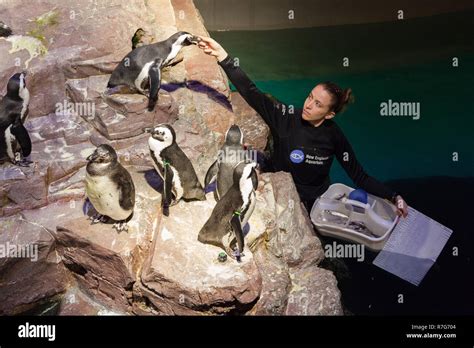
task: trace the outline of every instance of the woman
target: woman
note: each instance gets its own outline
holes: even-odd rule
[[[291,109],[287,106],[275,102],[269,97],[260,91],[241,69],[234,62],[221,45],[211,38],[201,36],[198,45],[206,54],[216,57],[218,62],[238,91],[251,107],[258,112],[270,128],[274,144],[273,164],[275,171],[285,171],[291,173],[301,199],[309,212],[316,198],[326,191],[330,184],[329,174],[331,165],[335,156],[357,187],[361,188],[374,195],[388,199],[396,204],[398,214],[404,217],[408,214],[407,204],[399,194],[380,182],[366,174],[364,170],[357,160],[350,144],[337,124],[332,119],[351,101],[351,89],[343,90],[333,82],[326,82],[316,85],[309,94],[305,101],[303,109]]]

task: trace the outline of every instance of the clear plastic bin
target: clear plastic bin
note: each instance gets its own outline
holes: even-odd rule
[[[322,235],[362,244],[371,250],[378,251],[384,247],[385,243],[398,221],[398,217],[395,206],[386,200],[368,193],[368,203],[365,204],[361,202],[349,199],[348,196],[354,189],[345,185],[337,183],[330,186],[326,192],[315,201],[310,214],[311,220],[318,230]]]

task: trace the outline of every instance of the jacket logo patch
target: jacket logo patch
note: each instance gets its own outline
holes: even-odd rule
[[[303,152],[303,151],[296,149],[298,150],[293,150],[290,154],[290,160],[294,163],[300,163],[304,161],[305,155]]]

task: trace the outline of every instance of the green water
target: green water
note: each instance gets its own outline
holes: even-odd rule
[[[369,174],[382,181],[433,176],[473,177],[474,171],[474,148],[472,144],[474,108],[472,104],[472,84],[474,76],[474,41],[472,33],[473,11],[396,22],[285,30],[214,32],[210,34],[233,56],[239,58],[241,67],[263,91],[270,93],[282,101],[300,107],[309,92],[318,82],[328,80],[335,81],[343,87],[352,87],[356,100],[346,112],[335,117],[336,121],[342,128],[352,145],[359,160]],[[421,115],[418,120],[408,117],[380,117],[380,103],[390,100],[401,102],[419,102]],[[336,160],[331,171],[332,182],[342,182],[353,185]],[[342,57],[349,57],[349,67],[342,67]],[[459,58],[459,67],[452,67],[452,57]],[[453,151],[458,153],[458,161],[453,161]]]

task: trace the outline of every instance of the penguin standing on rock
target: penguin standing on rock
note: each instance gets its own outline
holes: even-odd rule
[[[105,222],[110,218],[116,221],[114,228],[119,232],[128,230],[128,222],[132,216],[135,202],[135,187],[131,175],[118,161],[116,152],[110,145],[102,144],[87,158],[88,163],[86,167],[86,195],[94,207],[98,214],[92,217],[92,223]]]
[[[214,196],[217,201],[224,196],[227,191],[233,184],[233,175],[234,167],[243,160],[245,160],[245,154],[243,144],[243,133],[239,126],[234,124],[228,130],[225,135],[225,142],[219,152],[217,159],[209,168],[206,174],[204,187],[207,187],[212,181],[216,180],[216,189],[214,192]]]
[[[255,191],[258,184],[257,174],[255,168],[257,163],[248,161],[243,161],[234,168],[233,175],[233,184],[225,194],[216,204],[209,218],[200,231],[198,236],[198,240],[203,243],[211,244],[222,248],[230,257],[240,261],[244,247],[244,240],[243,227],[248,221],[254,210],[256,201],[256,196]]]
[[[26,86],[26,72],[14,74],[9,80],[7,86],[7,93],[0,102],[0,162],[8,158],[13,164],[24,166],[28,166],[32,162],[25,159],[30,155],[32,146],[30,137],[27,130],[24,126],[28,113],[28,108],[30,97],[29,92]]]
[[[161,86],[161,68],[168,66],[177,55],[182,47],[197,43],[200,39],[186,32],[182,31],[173,35],[166,40],[148,45],[137,47],[127,54],[115,69],[110,78],[107,86],[109,89],[107,94],[111,94],[115,92],[116,87],[124,85],[136,90],[140,93],[146,95],[147,89],[149,99],[148,110],[153,111],[158,99],[158,93]]]
[[[145,128],[144,131],[151,134],[148,142],[154,166],[163,181],[163,192],[162,203],[163,215],[169,216],[169,207],[177,203],[182,198],[185,200],[206,200],[205,192],[198,179],[195,171],[190,160],[180,148],[176,142],[176,134],[173,128],[167,124],[161,124],[151,128]]]

